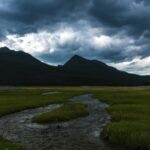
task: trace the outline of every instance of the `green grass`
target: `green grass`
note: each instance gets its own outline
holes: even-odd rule
[[[50,112],[41,114],[41,115],[36,116],[33,118],[33,122],[42,123],[53,123],[67,121],[81,117],[84,117],[88,115],[89,114],[88,110],[88,106],[86,104],[78,103],[75,103],[71,104],[65,104],[61,107]]]
[[[109,104],[110,106],[108,110],[112,117],[111,123],[107,125],[104,129],[102,133],[102,137],[111,143],[127,147],[127,149],[131,149],[150,150],[150,88],[140,88],[142,87],[136,88],[120,87],[116,88],[100,87],[83,87],[85,88],[77,87],[55,87],[37,88],[21,88],[17,90],[12,90],[12,91],[1,88],[0,91],[0,116],[7,115],[5,114],[11,113],[25,109],[38,107],[43,106],[54,103],[63,103],[67,102],[69,98],[74,97],[72,96],[88,93],[93,93],[99,100]],[[43,96],[42,94],[50,91],[62,91],[63,93],[51,95],[47,95]]]
[[[60,88],[62,89],[54,88],[21,88],[23,89],[13,90],[0,90],[0,116],[1,116],[19,111],[27,109],[39,107],[44,106],[46,106],[50,104],[59,103],[63,103],[68,101],[68,99],[72,98],[72,97],[77,95],[84,94],[84,91],[76,90],[71,90]],[[62,93],[49,95],[41,95],[44,93],[51,91],[55,91],[57,90],[62,91]]]
[[[104,129],[102,133],[103,138],[110,142],[110,143],[120,145],[125,147],[128,149],[132,149],[149,150],[150,148],[150,89],[148,88],[117,88],[113,89],[109,88],[108,89],[104,89],[97,91],[95,91],[96,95],[96,97],[105,102],[109,104],[110,106],[108,109],[112,117],[112,119],[111,123],[107,125]]]
[[[17,144],[15,144],[9,141],[2,138],[0,138],[0,150],[25,150],[23,147]]]

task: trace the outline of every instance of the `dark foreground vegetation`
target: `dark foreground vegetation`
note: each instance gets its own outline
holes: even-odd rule
[[[108,110],[112,117],[111,123],[108,124],[104,129],[102,133],[102,137],[111,144],[120,145],[129,149],[150,150],[150,88],[141,87],[137,88],[121,88],[93,87],[56,87],[50,87],[48,88],[26,88],[12,89],[14,88],[6,89],[2,88],[0,91],[0,116],[7,115],[5,114],[11,113],[25,109],[33,108],[37,107],[44,106],[54,103],[65,103],[71,98],[76,95],[82,95],[80,94],[90,93],[94,94],[96,98],[106,103],[110,106]],[[12,147],[9,142],[2,139],[0,139],[0,145],[2,150],[8,149]],[[51,91],[61,91],[62,93],[50,95],[44,95],[42,94]],[[17,145],[15,150],[19,150]],[[71,108],[67,106],[67,109]]]

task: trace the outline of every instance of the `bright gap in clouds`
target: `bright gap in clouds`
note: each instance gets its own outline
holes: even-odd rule
[[[77,36],[75,32],[72,31],[74,30],[68,30],[66,31],[60,31],[52,33],[45,31],[40,32],[36,33],[31,33],[23,35],[25,36],[11,35],[7,35],[5,40],[1,41],[0,43],[0,47],[2,47],[6,46],[10,48],[10,49],[19,50],[23,50],[23,51],[31,54],[34,55],[41,53],[47,52],[50,54],[56,51],[59,46],[62,46],[73,41]]]
[[[143,58],[136,58],[131,61],[127,61],[119,63],[112,63],[108,64],[110,65],[121,70],[123,70],[127,71],[131,73],[136,73],[142,75],[150,75],[150,55],[149,57]]]
[[[117,39],[116,37],[111,37],[104,35],[100,35],[102,36],[97,36],[93,37],[93,43],[95,46],[100,48],[110,46],[114,44],[115,43],[116,44],[120,44],[121,43],[121,39]]]

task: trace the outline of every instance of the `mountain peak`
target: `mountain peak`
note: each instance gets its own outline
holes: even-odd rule
[[[70,60],[84,60],[86,59],[78,55],[73,55],[75,56],[72,56]]]
[[[87,61],[86,59],[78,55],[75,55],[73,56],[63,65],[66,66],[79,65],[81,63]]]

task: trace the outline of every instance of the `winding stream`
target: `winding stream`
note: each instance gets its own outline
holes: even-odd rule
[[[32,117],[41,113],[51,111],[58,108],[62,106],[62,104],[54,104],[44,107],[33,109],[27,110],[9,115],[0,118],[0,134],[5,138],[15,142],[20,143],[25,146],[29,150],[113,150],[103,142],[100,137],[100,133],[103,127],[110,121],[110,117],[106,110],[107,105],[94,98],[89,94],[83,95],[75,97],[70,100],[71,103],[81,102],[87,104],[88,104],[89,116],[81,118],[66,122],[53,124],[42,125],[31,122]]]

